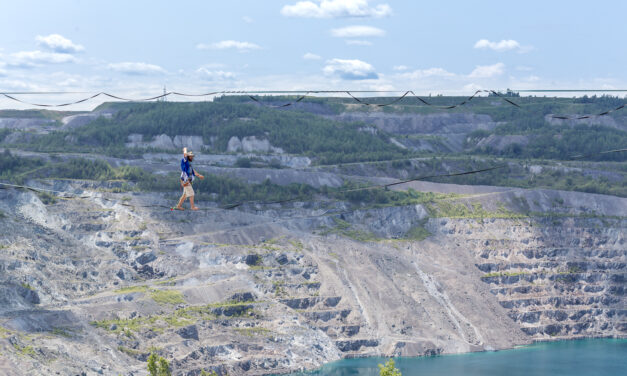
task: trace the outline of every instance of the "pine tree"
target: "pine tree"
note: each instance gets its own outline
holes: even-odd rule
[[[158,356],[153,352],[149,357],[147,366],[150,376],[172,376],[168,361],[162,357]]]

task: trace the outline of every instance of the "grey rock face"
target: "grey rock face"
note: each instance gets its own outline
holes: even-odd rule
[[[175,332],[180,335],[182,338],[189,339],[199,340],[197,327],[195,325],[191,325],[180,329]]]
[[[159,194],[133,194],[132,201],[144,205],[133,209],[120,204],[125,194],[106,193],[107,199],[68,200],[45,207],[32,193],[0,190],[0,208],[16,215],[0,218],[0,353],[18,369],[30,369],[32,374],[143,374],[147,355],[154,349],[171,362],[175,374],[196,375],[209,368],[228,375],[268,375],[313,368],[344,357],[432,355],[507,348],[532,341],[603,336],[627,337],[625,318],[625,237],[627,200],[614,197],[542,190],[531,191],[465,187],[467,196],[449,199],[456,204],[481,204],[491,214],[503,206],[512,210],[524,200],[529,211],[545,214],[528,217],[445,218],[436,216],[436,204],[362,209],[343,214],[318,212],[297,205],[262,211],[248,209],[204,212],[169,212],[147,204],[164,205],[165,199]],[[341,218],[352,230],[372,234],[369,240],[358,240],[333,229]],[[405,232],[419,225],[431,235],[420,241],[403,239]],[[80,186],[81,195],[100,194],[97,187]],[[72,184],[60,181],[57,189],[71,190]],[[17,348],[34,350],[25,357]]]
[[[393,114],[382,112],[347,112],[336,116],[330,116],[336,119],[343,121],[361,121],[366,123],[375,125],[380,129],[392,134],[450,134],[469,133],[478,129],[484,129],[489,130],[499,125],[487,115],[456,113],[444,113],[424,115],[418,114]]]
[[[230,300],[236,302],[248,302],[253,301],[257,298],[255,294],[250,292],[241,292],[243,293],[239,293],[233,294],[230,298]]]
[[[259,255],[255,254],[250,254],[245,257],[245,261],[246,265],[252,266],[256,265],[261,262],[261,258]]]
[[[126,144],[127,147],[140,148],[152,148],[176,151],[180,151],[183,147],[187,147],[191,150],[196,151],[200,151],[205,148],[210,149],[211,145],[205,145],[202,136],[178,135],[174,136],[173,138],[165,134],[155,136],[149,141],[144,140],[144,135],[140,134],[130,134]]]
[[[143,265],[151,262],[157,259],[157,256],[152,252],[142,253],[139,257],[137,257],[135,261]]]

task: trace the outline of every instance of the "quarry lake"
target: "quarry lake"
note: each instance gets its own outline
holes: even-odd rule
[[[541,376],[594,376],[627,375],[627,339],[588,339],[581,340],[540,343],[510,350],[430,357],[408,358],[395,358],[396,366],[404,376],[438,376],[442,375],[453,376],[526,376],[530,375]],[[364,358],[360,359],[348,359],[328,364],[316,371],[305,373],[294,373],[290,376],[304,375],[313,376],[372,376],[379,375],[377,364],[385,362],[383,358]]]

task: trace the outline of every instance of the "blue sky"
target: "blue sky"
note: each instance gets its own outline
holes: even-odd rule
[[[337,89],[373,89],[412,90],[420,94],[470,94],[476,89],[580,88],[623,89],[627,86],[627,50],[625,46],[627,1],[561,1],[491,1],[298,0],[236,1],[56,1],[2,0],[0,7],[0,91],[69,90],[92,91],[104,90],[127,96],[155,95],[166,85],[168,90],[199,92],[228,89],[268,90]],[[0,108],[17,107],[5,99],[0,99]],[[53,102],[71,98],[44,98]]]

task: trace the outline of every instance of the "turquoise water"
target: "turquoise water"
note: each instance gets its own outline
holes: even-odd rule
[[[591,339],[583,340],[542,343],[510,350],[430,357],[412,358],[395,358],[396,365],[401,371],[403,376],[601,376],[614,376],[627,375],[627,340],[611,339]],[[327,364],[317,371],[305,373],[293,373],[292,376],[301,375],[314,376],[378,376],[377,364],[385,362],[383,358],[366,358],[364,359],[349,359]]]

